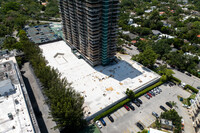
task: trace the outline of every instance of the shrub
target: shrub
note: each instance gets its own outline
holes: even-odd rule
[[[179,85],[181,82],[181,80],[173,76],[171,78],[172,83],[174,81],[176,81]]]
[[[104,117],[113,112],[124,105],[125,104],[131,101],[132,100],[128,98],[123,101],[117,104],[111,108],[102,113],[94,118],[94,122],[95,121],[103,117]]]
[[[198,90],[195,88],[189,85],[185,85],[184,89],[188,89],[187,88],[191,90],[192,92],[197,93],[198,93]]]

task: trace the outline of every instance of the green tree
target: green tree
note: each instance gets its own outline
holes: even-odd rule
[[[125,92],[127,96],[131,99],[134,99],[135,98],[135,94],[132,89],[131,91],[128,87],[126,91],[127,92]]]
[[[161,75],[165,75],[168,81],[170,78],[171,78],[174,73],[172,70],[167,68],[167,65],[162,65],[157,68],[157,72]]]
[[[153,67],[154,64],[158,56],[152,49],[151,47],[147,47],[144,51],[145,52],[140,53],[139,55],[133,56],[133,58],[132,59],[137,61],[147,67],[151,67],[149,68]]]
[[[176,110],[173,109],[162,113],[161,112],[161,116],[160,117],[165,119],[170,120],[172,121],[173,125],[175,125],[174,133],[180,133],[181,131],[181,121],[182,117],[180,117],[176,111]]]

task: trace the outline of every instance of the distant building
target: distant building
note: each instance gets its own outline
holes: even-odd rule
[[[133,19],[129,19],[128,25],[129,24],[130,26],[133,22]]]
[[[160,120],[161,126],[161,127],[169,130],[173,130],[173,126],[172,121],[166,120],[167,119],[162,119]]]
[[[149,10],[145,10],[145,13],[150,13],[154,10],[152,9],[147,9]]]
[[[149,133],[167,133],[156,129],[150,128],[148,132]]]
[[[134,24],[132,24],[130,25],[136,27],[140,27],[142,26],[136,23],[132,23]]]
[[[152,30],[152,32],[154,35],[158,35],[163,34],[158,30]]]

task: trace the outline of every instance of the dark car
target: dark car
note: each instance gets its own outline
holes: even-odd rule
[[[171,109],[173,107],[171,103],[167,102],[166,101],[166,105],[170,107]]]
[[[165,111],[166,113],[167,109],[161,105],[160,108],[164,111]]]
[[[114,120],[112,116],[110,115],[107,116],[110,121],[113,122],[114,122]]]
[[[106,123],[103,119],[102,117],[101,119],[99,119],[104,126],[106,126]]]
[[[141,101],[138,97],[136,100],[141,104],[143,103],[142,100]]]
[[[128,106],[126,105],[123,106],[126,108],[127,112],[128,111],[130,110]]]
[[[153,112],[152,111],[152,115],[156,117],[157,118],[159,118],[159,115],[157,113]]]
[[[192,75],[189,73],[187,73],[185,74],[191,77]]]
[[[155,93],[153,91],[149,91],[149,93],[153,96],[155,96]]]
[[[200,86],[198,86],[197,89],[200,89]]]
[[[127,103],[128,107],[132,109],[130,110],[133,110],[134,112],[135,108],[131,103]]]
[[[140,128],[142,130],[145,128],[141,125],[143,124],[140,124],[138,121],[136,124],[138,128]]]
[[[146,93],[145,96],[147,99],[151,99],[150,98]]]
[[[131,101],[137,106],[140,107],[140,103],[136,100]]]

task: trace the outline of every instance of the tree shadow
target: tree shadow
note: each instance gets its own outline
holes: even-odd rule
[[[22,77],[23,79],[28,93],[32,106],[37,120],[41,133],[48,133],[48,131],[45,124],[44,120],[42,116],[42,114],[39,108],[36,100],[34,94],[30,85],[30,83],[28,79],[29,78],[26,78],[23,74],[26,72],[22,71],[23,75],[22,73]]]

